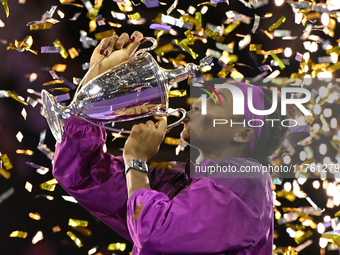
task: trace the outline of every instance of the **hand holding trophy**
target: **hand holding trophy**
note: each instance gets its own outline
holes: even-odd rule
[[[186,79],[189,75],[193,76],[202,67],[211,64],[212,60],[212,56],[207,56],[200,61],[200,65],[188,64],[184,67],[172,70],[164,69],[160,67],[152,56],[146,51],[153,50],[157,45],[156,39],[149,37],[145,37],[139,32],[134,32],[130,39],[125,32],[120,37],[114,36],[104,39],[96,48],[91,58],[91,67],[79,85],[78,88],[70,105],[65,107],[60,105],[56,102],[54,97],[45,90],[42,91],[42,97],[44,113],[52,133],[58,142],[62,142],[63,126],[62,118],[69,118],[73,115],[81,118],[96,125],[93,121],[107,121],[114,122],[125,121],[152,116],[167,116],[172,115],[175,110],[183,114],[181,119],[169,125],[168,128],[178,125],[185,118],[186,112],[183,108],[175,109],[169,109],[168,104],[169,99],[168,92],[175,83]],[[145,41],[149,41],[153,43],[152,47],[139,50],[133,55],[140,43]],[[131,132],[102,126],[104,128],[113,131],[125,133]]]

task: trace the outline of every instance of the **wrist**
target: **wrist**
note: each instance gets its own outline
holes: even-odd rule
[[[137,159],[144,160],[142,161],[146,162],[149,160],[145,157],[140,155],[141,156],[137,155],[129,154],[127,155],[123,155],[124,160],[125,164],[126,164],[132,160]]]

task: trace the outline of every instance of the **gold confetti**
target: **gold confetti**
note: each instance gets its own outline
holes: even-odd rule
[[[95,37],[97,41],[108,37],[112,37],[111,36],[116,34],[116,32],[113,28],[112,30],[108,30],[100,33],[96,33],[95,36]]]
[[[178,42],[179,41],[175,40],[178,45],[186,51],[195,59],[198,57],[198,53],[197,55],[191,48],[187,46],[187,44],[191,45],[194,44],[187,39],[184,39],[182,40],[178,43]]]
[[[207,28],[205,30],[205,34],[207,35],[216,41],[220,43],[224,43],[223,42],[225,38],[226,37],[221,36],[217,33],[213,32],[211,29]]]
[[[276,29],[283,23],[286,21],[286,17],[284,16],[283,15],[280,19],[267,29],[269,30],[267,31],[272,31]]]
[[[79,56],[79,54],[77,50],[73,47],[69,49],[68,52],[72,60],[73,59],[78,56]]]
[[[33,155],[33,151],[29,150],[25,150],[17,149],[16,152],[18,154],[23,154],[31,156]]]
[[[53,43],[54,46],[56,47],[60,47],[61,49],[60,53],[63,58],[65,59],[67,58],[69,54],[68,53],[61,43],[57,38]]]
[[[81,241],[75,234],[70,231],[69,230],[66,234],[72,239],[79,248],[83,246],[82,242]]]
[[[264,33],[272,40],[274,39],[274,36],[270,33],[268,31],[261,29],[259,30]]]
[[[182,90],[170,90],[169,93],[169,97],[182,97],[187,95],[187,91],[184,89],[180,89]]]
[[[184,33],[189,41],[192,42],[194,42],[195,41],[194,36],[190,30],[188,30],[185,32]]]
[[[67,66],[66,64],[57,64],[53,66],[52,69],[53,70],[57,72],[64,72],[66,70]]]
[[[326,54],[330,55],[332,53],[339,53],[340,52],[340,48],[337,44],[337,46],[335,46],[330,49],[326,49]]]
[[[7,0],[1,0],[2,3],[4,7],[6,15],[6,17],[9,17],[9,9]]]
[[[54,80],[49,82],[43,83],[43,86],[51,85],[58,84],[64,84],[64,80]]]
[[[333,65],[328,68],[327,67],[327,71],[328,71],[332,73],[340,69],[340,61],[338,62],[337,63]]]
[[[95,31],[97,27],[97,23],[95,18],[94,18],[90,20],[89,25],[89,31],[90,33]]]
[[[109,244],[109,245],[107,249],[113,251],[111,250],[115,250],[124,251],[126,248],[126,244],[124,243],[113,243]]]
[[[40,183],[40,188],[44,190],[50,191],[54,191],[57,183],[58,183],[56,179],[52,179],[48,181],[41,184]]]
[[[180,145],[180,139],[178,138],[169,137],[165,137],[164,142],[165,144],[172,145]]]
[[[108,21],[108,24],[113,27],[121,28],[122,26],[122,24],[118,23],[114,23],[110,21]]]
[[[8,97],[9,96],[19,102],[25,105],[28,105],[24,100],[20,98],[12,92],[9,91],[8,93]]]
[[[15,230],[17,231],[13,231],[10,235],[10,237],[14,237],[21,238],[25,239],[27,237],[28,233],[23,231]]]
[[[128,15],[129,19],[132,20],[137,20],[141,18],[141,16],[139,12],[136,12],[136,13]]]
[[[2,154],[4,155],[0,155],[0,160],[1,158],[2,163],[6,170],[9,170],[13,168],[12,164],[11,164],[10,160],[7,155],[8,154]]]
[[[41,219],[41,215],[38,213],[29,213],[29,217],[32,219],[36,220],[40,220]]]
[[[27,181],[25,185],[25,189],[29,191],[30,192],[32,192],[33,185]]]
[[[234,64],[229,65],[227,68],[220,70],[222,71],[219,71],[217,75],[218,75],[219,78],[226,78],[228,74],[229,74],[231,70],[234,66]]]
[[[53,25],[53,23],[47,21],[43,23],[34,24],[30,25],[30,30],[41,30],[50,29]]]
[[[232,23],[227,26],[224,30],[224,35],[228,35],[230,33],[235,29],[236,29],[236,27],[240,25],[241,22],[234,22],[236,23]]]
[[[197,32],[198,31],[202,30],[202,16],[201,12],[195,12],[195,19],[197,20],[195,28]]]
[[[25,37],[23,41],[19,42],[21,41],[14,40],[16,41],[14,43],[10,43],[8,47],[7,46],[7,50],[13,50],[15,49],[19,51],[19,52],[28,51],[29,51],[35,54],[36,55],[38,54],[37,51],[29,49],[31,48],[33,44],[33,40],[32,36],[28,35],[30,36]]]
[[[88,229],[84,227],[78,227],[78,226],[73,228],[85,236],[89,236],[88,237],[92,235],[92,232]]]
[[[171,43],[169,43],[160,47],[158,47],[154,50],[156,54],[162,56],[166,53],[170,52],[174,49],[174,45]]]
[[[69,221],[68,225],[74,227],[87,227],[88,225],[88,221],[75,219],[70,218]]]
[[[150,162],[150,165],[156,167],[167,169],[170,169],[174,167],[175,165],[176,164],[172,164],[167,162]]]
[[[52,229],[54,233],[58,232],[62,231],[61,230],[60,226],[54,226]]]
[[[255,51],[262,50],[262,44],[250,44],[249,47],[249,51]]]
[[[277,63],[281,69],[281,70],[285,68],[285,66],[281,60],[280,60],[274,52],[271,52],[271,55],[273,58]]]
[[[58,88],[52,88],[48,90],[52,92],[57,90],[60,91],[65,92],[66,93],[70,91],[70,88],[65,87],[62,87]]]
[[[138,205],[134,213],[133,219],[136,220],[138,219],[144,204],[145,203],[142,203]]]
[[[277,192],[276,191],[276,196],[279,197],[284,197],[288,200],[292,202],[296,199],[296,197],[294,193],[292,192],[294,191],[291,191],[287,192],[286,190],[282,190]]]
[[[2,175],[5,179],[9,179],[11,177],[11,173],[10,172],[5,170],[6,169],[0,168],[0,175]]]
[[[215,7],[217,6],[217,3],[212,4],[210,1],[206,1],[208,2],[204,2],[197,5],[198,6],[205,5],[209,5]]]
[[[295,235],[295,238],[294,239],[297,244],[299,244],[306,240],[311,236],[314,235],[312,234],[314,233],[309,230],[306,232],[299,230],[298,230]]]

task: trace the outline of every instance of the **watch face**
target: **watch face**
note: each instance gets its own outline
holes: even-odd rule
[[[133,160],[132,166],[130,167],[135,168],[140,171],[147,172],[147,167],[146,163],[142,160],[139,159]]]

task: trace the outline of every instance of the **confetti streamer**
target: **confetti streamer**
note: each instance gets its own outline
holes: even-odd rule
[[[171,5],[167,11],[167,15],[168,15],[176,8],[178,4],[178,0],[175,0],[172,5]]]
[[[255,14],[254,15],[254,22],[252,30],[252,32],[254,35],[259,26],[260,22],[260,16],[259,16]]]
[[[65,59],[67,58],[69,54],[68,53],[61,43],[57,38],[53,43],[55,47],[60,47],[61,50],[60,51],[61,56]]]
[[[0,195],[0,204],[4,201],[8,199],[10,196],[14,194],[14,188],[12,187]],[[1,167],[0,169],[2,169]]]
[[[1,0],[2,3],[4,7],[7,19],[9,16],[9,9],[7,0]]]
[[[283,23],[286,21],[286,17],[284,16],[283,15],[280,19],[267,29],[269,30],[267,31],[272,31],[276,29]]]
[[[283,63],[277,56],[274,52],[271,52],[271,55],[273,58],[278,64],[281,69],[281,70],[285,68],[285,65]]]

